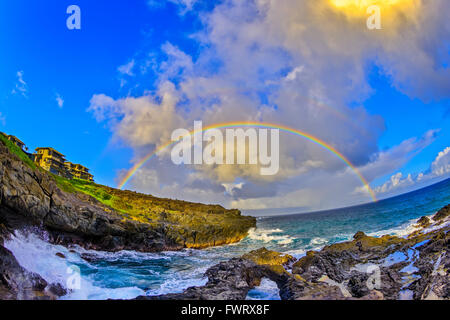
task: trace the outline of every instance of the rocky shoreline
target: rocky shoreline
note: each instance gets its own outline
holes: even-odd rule
[[[18,156],[0,140],[0,299],[32,299],[36,298],[51,299],[65,294],[65,290],[46,283],[44,279],[22,268],[9,250],[3,247],[3,241],[9,237],[17,230],[33,228],[45,233],[48,241],[53,244],[69,245],[78,245],[86,249],[109,251],[131,250],[143,252],[154,252],[180,250],[184,248],[200,248],[235,243],[246,237],[248,230],[256,226],[256,219],[252,217],[242,216],[239,210],[229,210],[217,205],[207,205],[160,198],[128,191],[124,191],[90,183],[85,184],[88,191],[94,190],[101,192],[100,197],[110,200],[111,207],[90,194],[76,189],[64,188],[70,181],[65,181],[25,161],[26,155]]]
[[[227,210],[219,206],[197,204],[160,198],[94,185],[109,196],[120,200],[119,205],[135,205],[134,211],[124,212],[107,205],[89,194],[64,190],[50,174],[38,168],[30,167],[0,142],[0,299],[57,299],[68,292],[61,284],[47,282],[40,276],[23,268],[10,251],[3,246],[4,240],[12,236],[15,230],[33,229],[45,232],[50,243],[68,246],[78,245],[86,249],[108,251],[131,250],[145,252],[155,252],[188,248],[200,248],[237,242],[245,237],[249,229],[256,226],[255,218],[241,216],[239,210]],[[297,260],[291,256],[261,248],[237,258],[217,264],[206,271],[207,283],[203,286],[187,288],[184,292],[157,296],[139,296],[139,300],[185,299],[232,300],[245,300],[249,291],[260,285],[263,279],[269,279],[277,284],[280,298],[285,300],[302,299],[450,299],[450,288],[448,270],[450,259],[448,255],[450,219],[450,204],[436,213],[432,218],[423,217],[417,221],[417,230],[406,237],[385,236],[377,238],[368,236],[361,232],[355,233],[354,240],[326,246],[321,251],[308,251],[304,257]]]
[[[446,205],[431,218],[423,217],[417,221],[417,230],[404,238],[387,235],[379,238],[367,236],[362,232],[355,233],[353,240],[326,246],[320,251],[308,251],[305,256],[297,260],[291,256],[261,248],[244,255],[216,265],[208,269],[205,274],[209,281],[204,286],[187,288],[183,293],[169,294],[157,296],[141,296],[136,299],[143,300],[184,299],[189,300],[242,300],[246,298],[249,291],[259,285],[264,277],[276,283],[281,300],[346,300],[350,299],[373,300],[423,300],[450,299],[450,280],[448,270],[450,263],[449,249],[450,205]]]
[[[78,191],[66,192],[58,185],[54,177],[40,168],[31,168],[14,154],[0,141],[0,222],[12,229],[16,229],[32,225],[37,226],[48,232],[51,243],[67,245],[77,244],[87,249],[111,251],[128,250],[147,252],[156,252],[165,250],[179,250],[185,248],[201,248],[238,242],[246,236],[249,229],[256,226],[256,219],[252,217],[242,216],[239,210],[228,210],[216,205],[206,205],[159,198],[127,191],[118,190],[98,185],[94,185],[108,196],[120,200],[127,199],[128,201],[119,204],[140,206],[134,211],[142,212],[141,216],[131,216],[125,212],[106,205],[90,195]]]

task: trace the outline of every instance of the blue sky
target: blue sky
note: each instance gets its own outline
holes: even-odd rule
[[[144,0],[131,3],[120,1],[77,1],[82,11],[82,30],[71,31],[66,28],[66,8],[73,2],[67,1],[43,1],[38,3],[27,1],[17,1],[13,3],[3,2],[0,5],[2,16],[0,23],[0,40],[4,49],[0,53],[2,61],[2,76],[0,80],[0,100],[2,113],[6,118],[3,129],[20,137],[31,147],[44,146],[53,146],[74,161],[84,163],[92,169],[98,182],[113,185],[117,168],[125,168],[129,165],[130,151],[125,148],[109,147],[110,134],[102,125],[97,123],[86,110],[93,94],[99,91],[115,95],[120,93],[117,67],[128,61],[137,51],[150,47],[158,47],[165,42],[165,37],[183,38],[178,30],[186,28],[186,24],[178,18],[175,7],[168,6],[166,12],[149,10]],[[24,72],[24,79],[28,86],[26,97],[10,94],[16,82],[16,74],[19,70]],[[60,109],[55,100],[57,93],[64,99],[64,106]],[[152,35],[146,36],[149,31]]]
[[[232,50],[242,44],[242,51],[228,54],[224,44],[246,18],[253,18],[253,7],[235,4],[233,0],[223,2],[175,0],[166,2],[132,1],[44,1],[34,2],[19,0],[0,3],[0,57],[1,61],[0,94],[0,130],[20,137],[32,149],[39,146],[52,146],[66,155],[69,160],[89,166],[98,183],[116,186],[119,177],[136,161],[159,144],[155,140],[139,144],[122,119],[135,113],[125,108],[127,98],[151,97],[153,104],[163,103],[162,92],[169,81],[181,97],[174,112],[179,115],[197,117],[202,113],[194,105],[211,97],[193,97],[194,87],[202,77],[224,82],[234,88],[243,83],[251,88],[238,101],[251,104],[253,95],[259,96],[259,104],[271,104],[276,114],[267,117],[282,123],[284,116],[277,115],[278,110],[289,109],[283,102],[284,84],[266,85],[278,76],[287,74],[298,64],[306,65],[305,70],[319,70],[316,81],[332,91],[341,84],[341,79],[334,75],[322,81],[320,73],[328,65],[309,62],[300,46],[298,56],[294,45],[278,44],[274,39],[266,49],[264,40],[251,39],[252,51],[243,43],[253,35],[244,32],[248,25],[241,26],[242,34],[238,34]],[[346,93],[345,85],[339,92],[323,93],[323,99],[335,99],[345,95],[337,105],[356,123],[363,123],[373,134],[373,141],[366,143],[355,136],[356,146],[366,145],[351,150],[348,143],[354,135],[351,131],[340,140],[333,141],[333,145],[360,164],[361,172],[367,172],[373,188],[380,187],[399,171],[405,176],[429,172],[438,154],[450,146],[450,94],[444,90],[440,92],[425,88],[424,94],[418,93],[427,84],[413,83],[422,77],[420,62],[414,63],[414,51],[403,60],[412,62],[411,68],[401,66],[392,56],[402,53],[401,49],[388,48],[376,57],[350,58],[342,57],[342,66],[348,65],[351,73],[363,69],[361,88]],[[199,200],[252,209],[251,203],[260,197],[271,203],[266,191],[252,199],[248,196],[237,196],[244,180],[250,186],[264,183],[247,175],[235,176],[229,181],[215,180],[215,176],[188,168],[177,176],[181,179],[197,174],[208,183],[207,190],[218,188],[215,195],[205,195]],[[172,185],[180,168],[171,168],[160,159],[149,165],[148,172],[158,175],[145,178],[146,171],[129,188],[164,196],[179,195],[188,200],[197,200],[190,194],[180,194]],[[448,60],[450,39],[444,29],[425,52],[434,58],[435,70],[441,69],[440,80],[449,83]],[[409,139],[415,139],[412,158],[404,154],[398,166],[389,167],[372,175],[370,165],[384,152],[388,153]],[[120,111],[105,121],[94,117],[92,98],[100,94],[115,101]],[[76,3],[82,10],[82,30],[66,29],[66,7]],[[323,164],[319,173],[339,174],[344,169],[328,159],[331,155],[319,153]],[[293,186],[298,181],[286,176],[266,184],[277,184],[278,195],[284,192],[283,186]],[[246,77],[244,67],[262,62],[260,75]],[[334,121],[328,115],[308,129],[320,134],[321,128]],[[248,119],[260,107],[242,107],[241,120]],[[320,202],[308,204],[299,201],[297,206],[317,209],[333,205]],[[438,130],[422,144],[418,142],[430,130]],[[241,75],[229,76],[239,68],[239,60],[234,57],[240,57],[243,69]],[[291,155],[299,162],[316,159],[313,155],[304,160],[301,155]],[[298,91],[311,92],[305,83],[299,82]],[[236,26],[231,22],[219,24],[234,13]],[[435,30],[440,22],[438,18],[426,31]],[[353,196],[346,201],[335,205],[352,204],[356,201]],[[273,201],[273,207],[280,207],[283,201]],[[293,8],[304,5],[291,0]],[[101,104],[101,112],[108,113],[106,105]],[[224,119],[230,119],[223,104]],[[351,195],[354,189],[353,183],[347,192]],[[225,99],[215,92],[214,99]],[[344,126],[335,128],[337,133],[343,131]],[[281,30],[275,21],[273,30]],[[416,44],[416,38],[404,40]],[[430,79],[438,78],[430,70]],[[285,207],[296,207],[290,201]],[[408,184],[407,188],[414,188],[417,184]],[[204,108],[211,107],[212,98]],[[361,107],[365,113],[356,112]]]
[[[430,129],[436,129],[440,130],[436,140],[402,167],[400,171],[407,173],[413,172],[417,174],[426,170],[439,152],[446,148],[449,144],[450,138],[450,116],[449,118],[450,102],[449,98],[441,101],[424,102],[418,99],[413,99],[398,91],[393,88],[389,79],[378,74],[378,70],[375,68],[370,80],[376,91],[372,97],[365,102],[367,109],[372,113],[381,115],[385,122],[386,130],[380,138],[378,144],[380,149],[387,149],[399,143],[404,140],[414,136],[419,136]],[[381,183],[385,181],[386,176],[378,178],[376,182]]]

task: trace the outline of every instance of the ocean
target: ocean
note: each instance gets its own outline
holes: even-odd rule
[[[11,239],[5,242],[5,247],[11,250],[21,265],[28,270],[39,274],[50,283],[60,283],[65,287],[73,284],[74,270],[79,270],[80,277],[76,288],[61,299],[130,299],[140,295],[154,295],[181,292],[187,287],[205,284],[207,280],[203,275],[208,268],[217,263],[243,254],[251,250],[263,247],[292,255],[298,258],[304,255],[307,250],[319,249],[326,245],[351,239],[357,231],[362,231],[369,235],[376,236],[387,234],[404,236],[414,229],[413,223],[422,216],[430,216],[442,207],[450,203],[450,178],[434,185],[409,193],[377,202],[346,208],[310,213],[258,218],[256,229],[250,231],[245,239],[236,244],[200,250],[188,249],[176,252],[146,253],[123,251],[115,253],[91,251],[78,247],[69,249],[62,246],[52,245],[45,241],[45,235],[19,232]],[[264,279],[260,286],[249,292],[248,299],[279,299],[276,286],[273,282]],[[64,258],[58,257],[57,253],[63,254]],[[88,256],[89,260],[81,258]]]

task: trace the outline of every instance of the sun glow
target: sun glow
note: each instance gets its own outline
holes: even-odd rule
[[[404,0],[331,0],[332,3],[337,7],[352,7],[367,8],[368,6],[375,5],[387,6],[390,5],[395,5],[401,2],[408,2]]]
[[[412,5],[416,1],[412,0],[330,0],[331,4],[338,9],[345,12],[349,14],[353,14],[357,15],[366,13],[367,8],[374,5],[378,6],[384,11],[395,8],[402,10],[402,9],[406,9]]]
[[[385,36],[390,35],[394,36],[398,34],[399,28],[405,29],[408,24],[417,24],[422,7],[422,0],[328,0],[329,5],[333,11],[340,14],[344,14],[350,22],[356,22],[361,23],[361,20],[366,20],[373,16],[378,12],[374,9],[378,7],[379,20],[381,24],[382,33],[377,33]]]

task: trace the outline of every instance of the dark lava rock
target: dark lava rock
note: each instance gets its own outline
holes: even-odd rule
[[[55,255],[61,258],[65,259],[67,257],[65,255],[59,252],[58,251]]]
[[[48,283],[38,275],[30,272],[21,267],[11,252],[2,246],[0,246],[0,300],[10,300],[23,299],[27,300],[34,299],[41,299],[48,298],[44,291]]]
[[[438,221],[442,220],[446,218],[450,215],[450,204],[441,209],[432,217],[434,221]]]
[[[369,280],[369,274],[354,271],[350,274],[350,278],[348,282],[348,287],[352,296],[359,298],[360,298],[369,294],[370,294],[370,290],[367,285],[367,281]]]
[[[48,289],[49,293],[50,292],[56,296],[60,297],[65,295],[68,293],[67,291],[61,284],[57,283],[53,283],[49,285],[47,289]]]
[[[358,231],[353,237],[354,240],[359,240],[365,237],[366,237],[365,233],[361,231]]]
[[[427,216],[423,216],[417,221],[417,225],[419,225],[421,227],[426,227],[430,225],[431,223],[430,218],[427,217]]]
[[[450,259],[448,252],[450,226],[442,225],[446,218],[435,224],[442,228],[426,233],[419,230],[404,238],[385,236],[377,238],[368,236],[362,232],[355,233],[354,240],[326,246],[320,251],[308,251],[306,255],[292,264],[292,272],[288,272],[285,267],[290,265],[294,259],[290,256],[262,248],[248,253],[241,257],[222,262],[207,270],[208,281],[205,286],[187,288],[183,293],[137,298],[141,299],[245,299],[249,290],[260,284],[261,278],[268,278],[277,284],[281,299],[316,300],[333,300],[350,299],[373,300],[393,300],[408,297],[415,299],[450,299],[450,278],[448,274]]]

